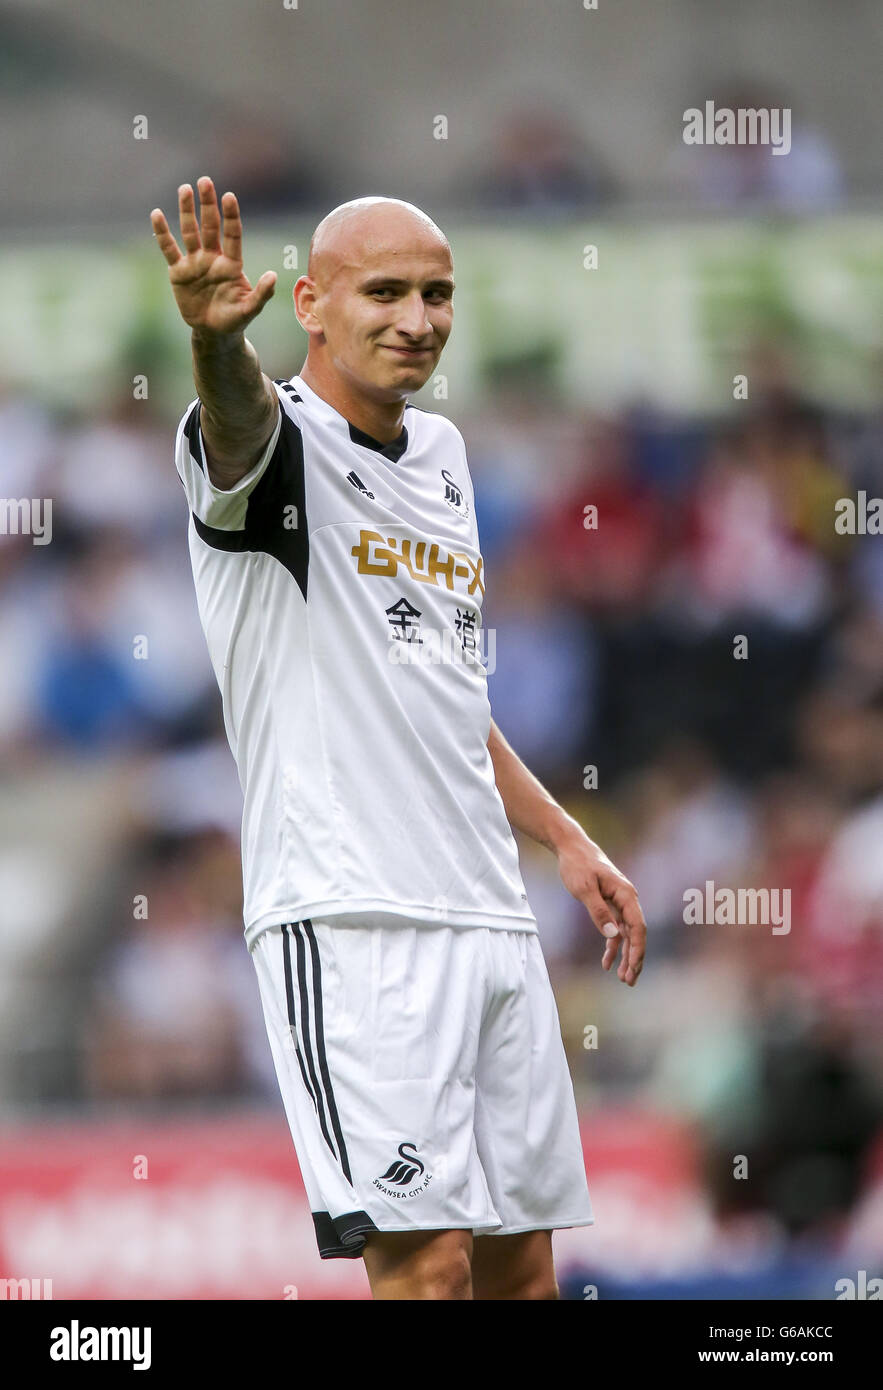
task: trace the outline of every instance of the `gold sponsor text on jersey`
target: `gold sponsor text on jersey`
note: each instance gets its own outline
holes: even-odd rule
[[[468,580],[466,592],[471,595],[478,591],[484,595],[482,576],[483,560],[479,554],[475,564],[466,552],[447,552],[441,545],[406,537],[384,537],[376,531],[361,529],[359,544],[352,548],[351,554],[358,559],[357,573],[364,574],[395,576],[401,563],[415,580],[438,586],[442,575],[448,590],[455,590],[454,577]]]

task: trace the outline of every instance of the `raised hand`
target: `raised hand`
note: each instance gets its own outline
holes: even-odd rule
[[[180,233],[185,250],[181,251],[160,208],[153,209],[151,222],[156,240],[169,267],[169,278],[179,310],[185,322],[193,328],[219,334],[239,334],[254,319],[274,293],[277,272],[265,271],[253,288],[242,270],[242,224],[237,199],[232,192],[224,193],[220,210],[211,178],[201,177],[197,183],[199,193],[201,225],[196,213],[193,190],[188,183],[178,189]]]

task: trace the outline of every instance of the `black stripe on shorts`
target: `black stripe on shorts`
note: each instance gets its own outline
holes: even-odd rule
[[[325,1046],[320,954],[312,922],[308,919],[302,922],[288,924],[282,927],[284,965],[288,1016],[302,1078],[316,1110],[324,1138],[333,1155],[337,1158],[348,1181],[353,1182],[332,1084]],[[309,950],[313,993],[313,1008],[311,1012],[308,989],[307,949]],[[296,984],[300,1006],[300,1028],[298,1028],[295,1000]],[[290,944],[294,938],[296,951],[296,963],[293,969]]]

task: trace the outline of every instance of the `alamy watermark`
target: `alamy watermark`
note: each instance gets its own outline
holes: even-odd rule
[[[716,108],[713,100],[707,100],[702,108],[689,108],[683,112],[683,142],[690,145],[769,145],[773,155],[787,155],[791,148],[791,108]]]
[[[0,535],[30,535],[34,545],[46,545],[52,541],[52,498],[14,499],[0,498]]]
[[[840,535],[883,535],[883,498],[869,497],[865,490],[859,490],[856,497],[845,497],[837,499],[834,505],[835,514],[834,531]]]
[[[716,888],[713,880],[707,880],[703,888],[689,888],[684,891],[683,922],[688,925],[771,925],[773,935],[789,934],[791,929],[791,889],[763,888]]]
[[[53,1300],[52,1278],[26,1278],[0,1278],[0,1301],[10,1301]]]
[[[49,1356],[54,1361],[130,1361],[134,1371],[150,1369],[151,1363],[151,1327],[81,1326],[79,1320],[73,1319],[68,1326],[58,1326],[52,1329]]]
[[[496,629],[475,628],[473,614],[468,610],[457,620],[459,631],[449,628],[438,630],[421,625],[414,609],[405,614],[399,605],[394,605],[396,622],[389,636],[387,658],[392,665],[431,665],[454,664],[470,667],[481,665],[489,676],[496,670]]]

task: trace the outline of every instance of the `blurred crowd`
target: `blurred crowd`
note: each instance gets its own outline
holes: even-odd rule
[[[731,1157],[750,1145],[762,1172],[750,1191],[794,1234],[837,1226],[860,1192],[883,1116],[883,1041],[877,1021],[883,981],[883,538],[835,530],[837,499],[883,496],[883,411],[853,416],[803,399],[782,357],[765,350],[751,394],[725,421],[666,417],[642,407],[605,417],[573,411],[542,381],[496,379],[480,410],[457,420],[468,444],[488,586],[484,614],[493,716],[518,753],[636,883],[650,927],[649,963],[635,992],[600,972],[601,941],[582,907],[563,891],[552,855],[522,841],[522,866],[556,990],[577,1096],[584,1110],[621,1102],[651,1106],[695,1123],[715,1200],[726,1217],[744,1186],[730,1180]],[[242,939],[238,783],[196,609],[186,543],[187,507],[171,456],[175,415],[125,397],[90,418],[51,415],[44,402],[5,392],[0,400],[0,476],[4,498],[52,498],[52,544],[21,534],[0,535],[0,819],[0,888],[9,907],[0,944],[16,998],[9,998],[4,1106],[36,1099],[87,1109],[267,1101],[277,1095],[252,966]],[[790,890],[790,926],[685,924],[684,892],[706,885]]]
[[[434,187],[434,203],[466,214],[513,213],[525,220],[591,214],[636,196],[622,177],[624,170],[606,163],[579,113],[557,100],[539,98],[505,107],[472,146],[469,171]],[[669,113],[673,139],[654,176],[645,177],[643,197],[712,212],[764,209],[779,213],[825,212],[841,205],[847,194],[846,178],[834,143],[821,127],[801,116],[789,137],[788,158],[777,156],[771,143],[685,145],[683,141],[684,119],[678,111]],[[246,116],[218,130],[211,164],[219,188],[234,188],[248,214],[280,216],[304,210],[327,209],[353,195],[327,156],[320,163],[279,128]],[[786,104],[781,89],[739,77],[716,85],[716,109],[763,111],[779,110]]]

